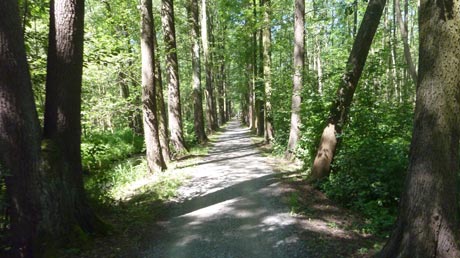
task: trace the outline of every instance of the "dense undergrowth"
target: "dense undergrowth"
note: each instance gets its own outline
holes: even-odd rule
[[[337,152],[333,162],[331,175],[322,181],[316,182],[315,186],[323,192],[331,199],[343,206],[359,212],[365,217],[366,223],[360,230],[369,233],[384,236],[388,235],[397,215],[397,209],[408,163],[408,155],[412,129],[413,104],[409,101],[404,101],[397,103],[390,103],[376,93],[374,88],[364,87],[355,94],[354,104],[351,108],[348,122],[343,130]],[[326,120],[331,100],[328,96],[334,94],[322,95],[307,88],[303,93],[305,99],[302,114],[301,138],[296,153],[297,158],[304,163],[304,174],[308,176],[323,127]],[[286,106],[281,98],[273,105],[282,112],[277,112],[274,117],[276,132],[276,140],[273,147],[275,155],[283,155],[289,136],[289,111],[283,112],[282,106]]]

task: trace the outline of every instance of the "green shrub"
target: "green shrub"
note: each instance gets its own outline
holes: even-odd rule
[[[143,137],[134,133],[129,127],[124,129],[113,132],[106,131],[92,132],[83,136],[81,148],[82,154],[82,161],[84,169],[92,172],[98,170],[110,167],[114,161],[120,160],[128,157],[134,154],[144,151],[144,146]]]

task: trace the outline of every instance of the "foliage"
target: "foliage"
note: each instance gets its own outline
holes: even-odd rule
[[[97,170],[106,169],[111,166],[114,161],[125,159],[132,155],[143,151],[144,145],[143,138],[139,135],[135,134],[131,129],[125,127],[125,129],[117,131],[113,133],[105,131],[95,132],[91,132],[83,136],[81,148],[83,168],[92,173],[96,173]]]
[[[362,212],[368,220],[365,230],[371,233],[383,233],[388,232],[395,220],[397,213],[398,203],[408,163],[408,154],[412,124],[412,105],[403,104],[399,105],[390,105],[384,101],[379,100],[367,89],[363,89],[357,96],[356,102],[351,111],[349,123],[341,137],[341,145],[333,164],[333,172],[328,179],[320,184],[320,188],[331,198],[346,206]]]

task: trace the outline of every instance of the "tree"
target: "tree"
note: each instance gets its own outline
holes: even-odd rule
[[[460,257],[459,237],[458,198],[458,184],[460,121],[457,115],[460,111],[460,77],[458,72],[460,68],[458,43],[460,39],[458,31],[460,27],[460,17],[457,11],[460,4],[458,0],[440,3],[424,0],[420,4],[419,22],[420,34],[419,69],[415,118],[411,147],[408,172],[401,200],[399,217],[392,235],[378,257]]]
[[[155,80],[155,57],[153,37],[153,25],[152,0],[142,0],[140,9],[141,11],[141,36],[142,70],[142,97],[143,113],[144,135],[146,147],[146,156],[148,167],[151,173],[158,171],[166,170],[166,165],[162,154],[159,137],[158,126],[158,116],[156,99]]]
[[[294,21],[294,68],[293,85],[291,109],[291,122],[289,138],[287,149],[285,154],[285,158],[290,159],[294,158],[294,153],[299,139],[300,133],[301,118],[300,114],[301,98],[301,93],[303,81],[304,59],[305,32],[304,28],[305,18],[305,0],[295,0]]]
[[[10,235],[12,250],[11,257],[33,257],[36,252],[37,227],[40,215],[39,194],[40,162],[40,129],[32,91],[32,87],[27,63],[23,36],[20,21],[17,1],[11,0],[0,1],[0,176],[5,179],[10,221]]]
[[[197,139],[200,144],[207,142],[207,137],[205,132],[204,121],[202,97],[201,80],[200,48],[199,41],[200,30],[199,29],[199,19],[198,0],[189,0],[188,2],[187,11],[188,9],[189,22],[192,28],[190,32],[192,40],[192,59],[193,81],[193,86],[194,118],[194,128]]]
[[[212,68],[212,62],[209,49],[209,29],[207,7],[207,0],[202,0],[201,5],[201,35],[203,51],[205,71],[206,75],[205,84],[206,108],[207,128],[210,132],[214,131],[218,129],[218,123],[219,122],[215,121],[216,115],[215,104],[213,104],[214,99],[214,95],[212,81],[213,81]]]
[[[256,131],[258,136],[264,136],[265,130],[264,128],[265,124],[264,120],[265,100],[265,94],[263,78],[264,74],[264,69],[263,65],[264,60],[263,49],[263,30],[261,26],[256,26],[254,34],[255,38],[254,43],[255,53],[255,59],[254,59],[256,71],[255,78],[255,99],[256,121]],[[258,15],[256,1],[254,0],[253,5],[254,18],[257,24],[260,19]],[[259,0],[259,7],[262,7],[264,3],[264,0]],[[257,38],[257,31],[259,35]]]
[[[264,127],[265,129],[264,138],[267,143],[274,139],[274,133],[272,112],[271,101],[270,103],[271,95],[271,14],[271,4],[270,0],[265,0],[263,4],[264,4],[264,19],[262,32],[264,33],[262,38],[263,42],[263,71],[265,94],[265,98],[264,119],[265,123]]]
[[[169,140],[167,120],[166,110],[163,93],[163,85],[161,71],[160,61],[158,55],[158,44],[156,36],[156,32],[154,20],[152,20],[153,24],[153,35],[154,53],[156,54],[155,59],[155,83],[156,97],[158,117],[159,138],[163,157],[166,163],[170,161],[170,153]]]
[[[394,5],[395,3],[395,11],[400,29],[401,37],[403,42],[405,59],[408,66],[408,71],[415,85],[417,82],[417,74],[415,66],[412,60],[412,57],[410,51],[410,47],[408,42],[407,27],[407,20],[403,21],[400,8],[400,4],[399,0],[395,0]]]
[[[41,197],[43,201],[41,227],[45,230],[48,237],[60,243],[66,243],[74,237],[79,237],[78,231],[89,232],[95,232],[101,229],[102,224],[88,204],[83,186],[80,142],[81,144],[81,123],[80,119],[81,105],[81,93],[83,54],[84,0],[57,0],[50,2],[50,26],[46,86],[46,98],[42,152],[44,159],[43,193]]]
[[[171,134],[171,142],[176,152],[183,153],[188,151],[186,147],[183,132],[180,97],[179,72],[176,43],[176,37],[174,19],[174,13],[173,0],[162,0],[161,14],[162,18],[162,23],[164,35],[164,39],[166,48],[166,64],[169,98],[168,108],[169,116],[169,126]]]
[[[380,21],[383,10],[385,6],[386,0],[370,0],[352,47],[346,66],[346,70],[340,82],[335,99],[330,109],[327,125],[323,131],[312,168],[310,179],[318,179],[329,175],[331,162],[332,162],[338,141],[337,136],[342,133],[342,129],[346,121],[351,103],[365,64],[372,41]]]

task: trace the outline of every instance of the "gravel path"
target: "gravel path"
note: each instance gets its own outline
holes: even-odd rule
[[[183,186],[179,190],[179,194],[166,218],[158,223],[160,230],[156,228],[155,237],[150,243],[148,247],[140,256],[145,257],[192,258],[217,257],[265,257],[309,257],[304,241],[300,239],[303,230],[301,221],[290,215],[290,209],[287,204],[286,192],[277,175],[251,141],[248,129],[242,128],[238,122],[232,120],[211,150],[208,157],[198,163],[193,170],[193,177]]]

